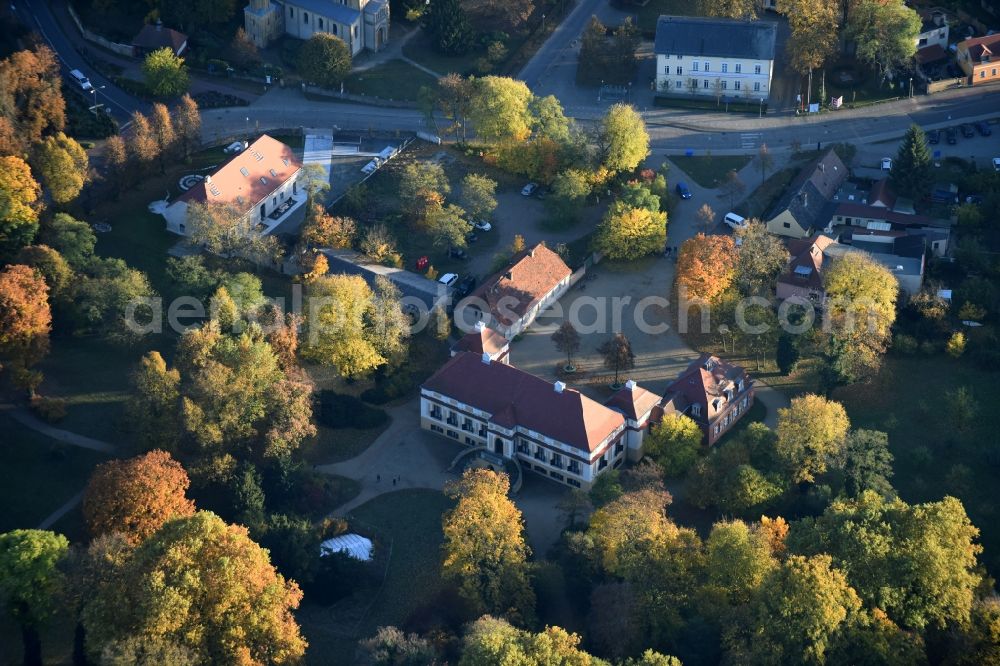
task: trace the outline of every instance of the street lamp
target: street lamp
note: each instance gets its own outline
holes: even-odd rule
[[[762,107],[764,100],[763,98],[760,98],[759,113],[759,118],[762,118]]]
[[[97,87],[92,87],[90,91],[93,96],[93,104],[89,109],[96,115],[101,105],[98,102],[97,91],[106,87],[102,85]]]
[[[913,80],[912,75],[909,79],[908,88],[908,94],[909,98],[913,99],[912,82]]]
[[[546,17],[544,13],[541,16],[542,21],[541,24],[541,29],[544,34],[545,26],[545,19]]]
[[[249,131],[249,118],[248,116],[245,118],[246,122],[246,132],[245,132],[247,140],[249,141],[250,136]]]

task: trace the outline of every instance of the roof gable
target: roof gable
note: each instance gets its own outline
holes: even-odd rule
[[[739,383],[748,381],[749,377],[743,367],[735,365],[709,354],[702,354],[699,358],[692,362],[684,372],[668,386],[664,394],[664,403],[672,403],[675,408],[697,405],[700,407],[700,416],[691,416],[697,420],[709,422],[728,404],[729,396],[735,397],[739,392]]]

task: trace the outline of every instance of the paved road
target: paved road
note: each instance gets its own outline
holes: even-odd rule
[[[116,119],[123,124],[127,122],[132,112],[136,110],[147,112],[149,105],[125,93],[87,64],[64,33],[61,26],[55,19],[48,3],[44,0],[31,0],[21,3],[11,3],[22,22],[39,32],[61,61],[64,77],[67,77],[67,87],[76,85],[68,78],[68,71],[78,69],[86,75],[96,89],[97,103],[106,104]]]

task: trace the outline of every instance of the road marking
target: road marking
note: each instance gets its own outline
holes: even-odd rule
[[[762,133],[759,132],[755,133],[741,133],[740,138],[741,148],[746,149],[756,148],[762,136]]]

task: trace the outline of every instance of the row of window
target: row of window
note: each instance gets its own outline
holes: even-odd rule
[[[691,72],[710,72],[710,63],[708,60],[701,63],[694,61],[691,68]],[[762,75],[762,65],[756,64],[754,67],[754,75]],[[742,64],[737,62],[734,66],[734,73],[738,74],[742,73]],[[721,63],[721,73],[729,73],[729,63]],[[677,75],[683,75],[683,66],[676,66],[675,69]],[[664,70],[664,74],[670,74],[670,65],[665,65]],[[698,69],[703,63],[703,69]]]
[[[717,435],[723,430],[728,428],[732,424],[736,422],[741,412],[747,408],[749,396],[745,396],[741,402],[737,405],[735,409],[726,415],[723,419],[721,423],[717,423],[714,427],[714,434]]]
[[[323,31],[328,29],[334,35],[338,35],[338,25],[331,21],[328,27],[325,27],[323,17],[316,17],[318,30]],[[309,25],[309,16],[308,12],[302,12],[303,24]],[[290,7],[288,8],[289,18],[294,18],[294,8]],[[353,29],[354,37],[357,38],[358,34],[358,27],[354,25]]]
[[[692,90],[698,89],[698,79],[690,79],[688,88]],[[729,90],[728,81],[716,79],[720,82],[720,90]],[[754,82],[752,89],[755,92],[760,92],[762,89],[760,82]],[[702,81],[702,88],[706,90],[710,89],[710,81],[706,79]],[[740,81],[734,81],[733,89],[738,91],[743,89]],[[684,82],[681,80],[676,80],[676,89],[680,90],[684,88]]]
[[[992,68],[991,75],[991,77],[996,77],[998,72],[997,68]],[[980,79],[981,78],[985,78],[986,72],[985,68],[979,72]]]

